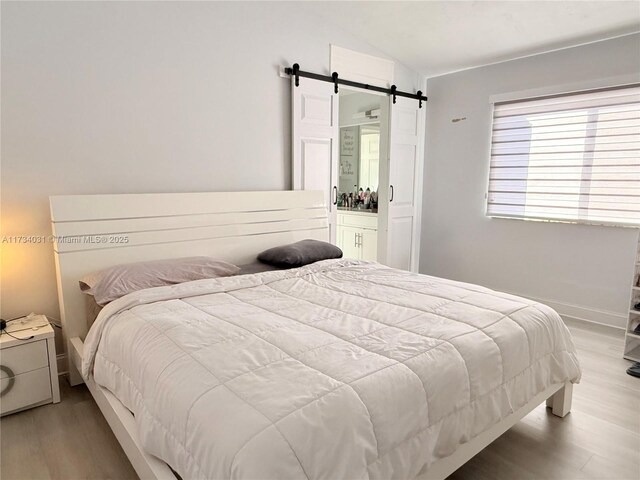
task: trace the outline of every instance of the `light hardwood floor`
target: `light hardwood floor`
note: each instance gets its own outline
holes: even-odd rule
[[[563,419],[554,416],[542,405],[451,476],[450,480],[602,479],[621,480],[640,480],[640,380],[626,375],[625,370],[631,364],[621,358],[623,335],[608,329],[572,322],[570,326],[583,368],[583,381],[574,388],[572,413]],[[89,393],[84,386],[71,388],[62,380],[63,401],[59,404],[44,406],[0,419],[0,476],[2,480],[25,479],[80,479],[89,478],[134,479],[136,475]]]

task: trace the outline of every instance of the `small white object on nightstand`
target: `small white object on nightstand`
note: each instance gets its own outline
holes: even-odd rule
[[[18,320],[8,323],[7,330],[14,338],[3,331],[0,335],[0,416],[48,403],[59,403],[60,397],[55,348],[54,331],[44,315],[31,315],[25,320]]]

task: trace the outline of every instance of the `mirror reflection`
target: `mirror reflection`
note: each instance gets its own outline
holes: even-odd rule
[[[340,135],[340,160],[339,183],[338,208],[345,210],[364,210],[368,213],[377,213],[378,201],[377,194],[379,183],[380,155],[380,129],[381,101],[383,97],[370,93],[341,89],[340,94],[339,113]]]

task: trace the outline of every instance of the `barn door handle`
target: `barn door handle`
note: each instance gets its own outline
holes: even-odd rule
[[[338,201],[338,191],[337,186],[334,186],[333,189],[334,196],[333,205],[337,205]]]
[[[394,189],[393,185],[390,185],[390,198],[389,202],[392,202],[394,198]]]

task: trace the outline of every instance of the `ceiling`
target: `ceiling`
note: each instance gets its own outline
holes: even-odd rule
[[[363,39],[373,46],[411,68],[427,76],[432,76],[586,43],[640,31],[640,1],[587,1],[455,1],[367,1],[301,2],[296,6],[318,16]]]

